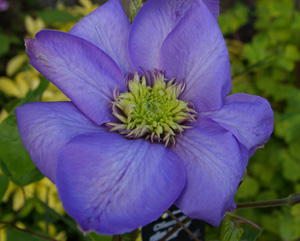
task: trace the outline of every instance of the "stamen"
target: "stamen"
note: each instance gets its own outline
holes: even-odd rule
[[[128,91],[124,93],[119,93],[119,89],[115,88],[113,92],[112,113],[120,122],[118,123],[105,123],[110,130],[125,135],[125,137],[132,139],[144,138],[153,142],[164,142],[165,146],[171,145],[175,145],[176,141],[175,137],[178,133],[181,137],[185,129],[193,128],[185,124],[191,122],[195,122],[197,117],[197,113],[194,109],[193,104],[178,99],[185,89],[185,82],[182,80],[177,83],[175,78],[168,81],[164,76],[163,72],[157,71],[153,72],[142,69],[145,75],[133,74],[128,74],[125,79]]]

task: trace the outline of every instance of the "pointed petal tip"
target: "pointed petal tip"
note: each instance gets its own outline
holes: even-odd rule
[[[108,121],[111,116],[109,109],[109,104],[113,90],[116,86],[120,86],[120,91],[125,89],[124,78],[122,72],[115,62],[103,51],[88,41],[76,36],[58,31],[48,30],[43,30],[37,33],[35,39],[30,39],[27,43],[27,53],[31,65],[35,68],[46,78],[55,85],[87,116],[92,120],[99,125]]]
[[[28,43],[32,40],[34,39],[31,38],[27,38],[24,40],[24,44],[27,49],[27,47]]]

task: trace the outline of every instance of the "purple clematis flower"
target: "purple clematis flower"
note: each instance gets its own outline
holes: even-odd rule
[[[77,23],[69,33],[47,30],[40,31],[34,39],[26,39],[26,51],[33,66],[67,95],[71,102],[29,103],[16,109],[16,114],[21,138],[33,161],[45,176],[56,183],[59,195],[65,209],[78,223],[82,230],[108,234],[124,233],[145,225],[158,218],[174,203],[189,217],[203,220],[215,226],[219,225],[226,212],[235,209],[234,196],[250,156],[269,139],[273,129],[273,113],[269,103],[261,97],[245,94],[234,94],[227,97],[231,89],[230,63],[225,42],[216,20],[219,12],[219,0],[148,0],[130,25],[119,0],[111,0]]]
[[[5,0],[0,0],[0,11],[6,11],[9,7],[9,3]]]

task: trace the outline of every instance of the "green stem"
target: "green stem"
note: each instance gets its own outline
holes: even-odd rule
[[[234,79],[242,75],[243,74],[247,73],[251,71],[256,67],[261,65],[262,64],[266,61],[273,57],[274,55],[278,54],[279,51],[277,50],[275,51],[271,54],[266,56],[261,60],[260,60],[257,62],[249,66],[245,69],[238,73],[233,76],[232,75],[232,79]]]
[[[138,235],[138,233],[139,229],[135,229],[131,234],[131,241],[135,241]]]
[[[275,200],[264,201],[254,202],[245,203],[237,204],[237,209],[247,208],[260,207],[268,207],[287,206],[293,206],[299,203],[300,203],[300,193],[296,193],[298,194],[293,194],[286,198],[279,199]]]
[[[122,235],[113,235],[112,241],[122,241]]]
[[[167,212],[170,216],[171,217],[177,222],[179,226],[183,228],[195,241],[200,241],[185,225],[178,219],[176,219],[178,218],[174,216],[171,211],[167,210]]]
[[[244,223],[246,223],[252,226],[259,231],[263,230],[257,225],[249,220],[246,219],[237,215],[231,213],[227,213],[227,215],[228,215],[235,218],[240,220]]]
[[[46,199],[45,212],[45,217],[46,229],[46,233],[49,234],[49,222],[50,224],[49,219],[49,212],[48,208],[49,198],[49,193],[50,189],[51,188],[47,187],[46,195]]]
[[[8,225],[20,231],[28,233],[34,236],[36,236],[47,240],[54,241],[59,241],[54,239],[53,239],[49,237],[43,235],[29,230],[23,229],[18,227],[12,223],[8,222],[0,222],[0,224],[5,224],[6,226]]]

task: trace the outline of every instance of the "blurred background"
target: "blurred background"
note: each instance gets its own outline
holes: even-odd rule
[[[44,239],[30,233],[35,232],[57,240],[88,240],[92,241],[113,239],[95,234],[83,235],[77,228],[73,220],[66,215],[61,205],[54,185],[40,174],[33,164],[21,143],[18,133],[14,112],[16,106],[32,101],[51,101],[68,100],[65,96],[29,65],[24,49],[24,38],[34,37],[35,33],[44,28],[55,29],[67,32],[80,19],[106,1],[96,0],[16,0],[8,1],[0,0],[0,172],[0,241],[39,241]],[[259,95],[269,100],[275,113],[275,126],[273,135],[264,148],[257,151],[250,159],[245,178],[236,195],[236,203],[284,198],[294,193],[300,193],[300,16],[298,0],[247,0],[243,1],[221,0],[221,13],[218,21],[225,38],[230,55],[233,86],[232,93],[240,92]],[[300,204],[290,207],[236,210],[235,213],[259,225],[264,231],[253,231],[247,224],[241,223],[244,232],[242,240],[276,240],[295,241],[300,240]],[[220,240],[221,227],[215,228],[206,225],[206,240]],[[123,0],[125,10],[129,15],[129,0]],[[134,240],[125,235],[123,240]],[[16,228],[27,230],[28,232],[21,231]]]

